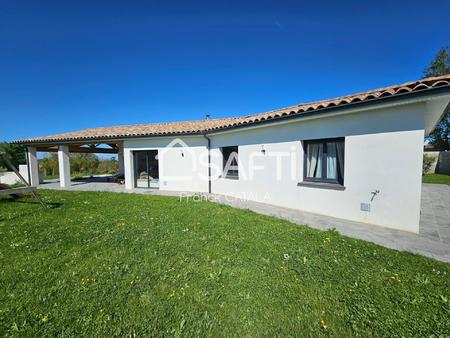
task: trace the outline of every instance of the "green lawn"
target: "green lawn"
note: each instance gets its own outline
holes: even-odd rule
[[[52,209],[44,210],[31,199],[14,200],[7,198],[0,199],[0,252],[1,264],[0,287],[0,336],[159,336],[364,336],[442,336],[450,334],[450,265],[408,253],[394,251],[366,242],[348,238],[331,231],[324,232],[246,211],[207,202],[181,202],[177,198],[128,194],[42,191],[41,196],[54,204]]]
[[[440,174],[427,174],[423,176],[423,183],[424,183],[445,184],[450,185],[450,175]]]

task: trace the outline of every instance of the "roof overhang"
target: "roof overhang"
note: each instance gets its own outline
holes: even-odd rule
[[[368,101],[358,102],[314,110],[316,111],[306,112],[299,114],[283,116],[267,120],[260,121],[249,124],[245,124],[223,128],[215,131],[211,131],[206,134],[211,135],[232,132],[237,129],[242,128],[256,128],[263,127],[275,124],[283,124],[292,122],[294,120],[308,120],[355,113],[385,108],[418,103],[426,103],[428,108],[429,117],[426,121],[426,131],[428,125],[428,133],[432,131],[442,115],[449,109],[450,101],[450,85],[445,87],[433,88],[417,92],[404,93],[396,96],[379,98]]]
[[[89,153],[102,154],[100,153],[107,154],[117,154],[119,150],[119,143],[107,141],[106,145],[110,146],[106,148],[104,147],[98,147],[104,143],[100,142],[78,143],[72,142],[74,143],[64,144],[69,146],[69,153]],[[62,144],[39,144],[35,146],[37,151],[44,152],[58,152],[58,145]]]

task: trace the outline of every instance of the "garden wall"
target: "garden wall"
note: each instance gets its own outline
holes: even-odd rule
[[[0,173],[0,183],[11,185],[18,183],[21,183],[21,181],[17,175],[12,171],[8,171],[6,172]],[[20,174],[24,177],[25,180],[28,180],[28,174],[27,165],[19,165],[19,170]]]
[[[445,174],[449,174],[450,176],[450,152],[448,151],[443,151],[439,153],[439,155],[436,167],[436,172],[438,173]]]
[[[428,152],[424,152],[426,153],[424,154],[435,158],[435,160],[430,169],[428,172],[431,173],[437,173],[450,175],[450,151],[432,151]]]

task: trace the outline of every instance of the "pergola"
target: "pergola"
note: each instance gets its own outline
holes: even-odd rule
[[[71,185],[70,163],[70,153],[87,153],[110,154],[117,154],[117,156],[119,167],[118,173],[124,175],[124,169],[123,146],[123,140],[113,141],[108,140],[107,143],[99,141],[77,142],[65,143],[59,144],[52,142],[51,143],[35,144],[27,147],[27,155],[28,175],[31,186],[39,186],[39,169],[38,165],[37,152],[52,152],[58,154],[58,159],[60,186],[63,187],[67,187]]]

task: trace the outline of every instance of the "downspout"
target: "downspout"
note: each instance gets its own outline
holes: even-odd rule
[[[211,155],[210,151],[211,143],[211,139],[206,135],[208,134],[204,133],[201,135],[207,140],[208,158],[208,192],[210,195],[212,191],[211,184]]]

